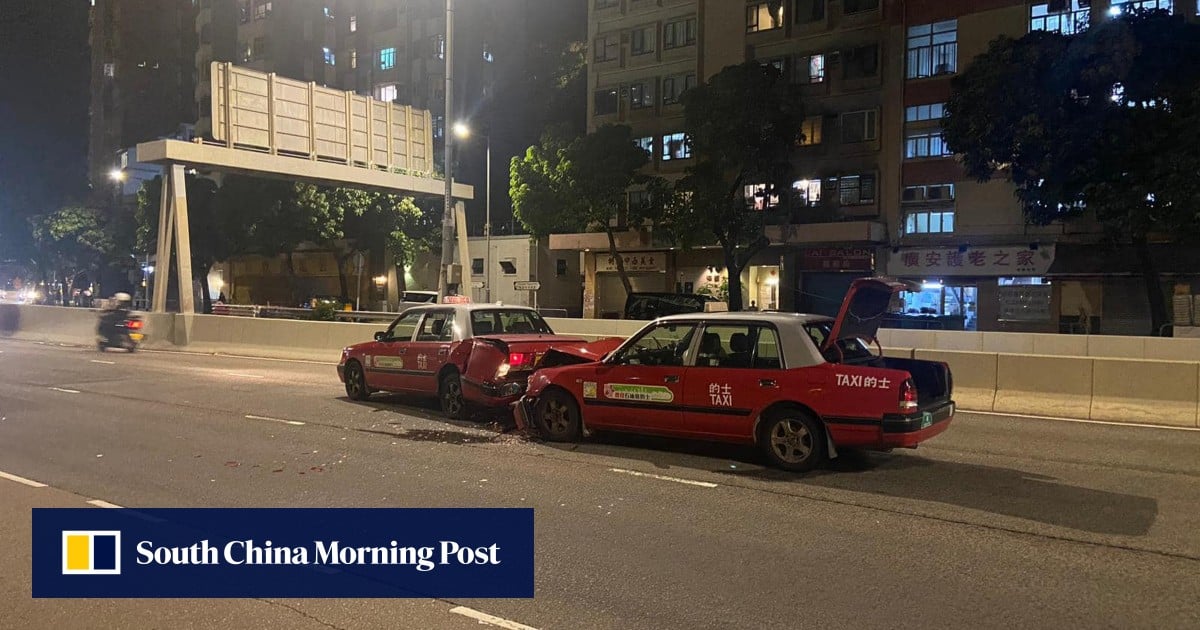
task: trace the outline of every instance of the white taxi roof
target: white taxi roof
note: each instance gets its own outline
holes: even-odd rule
[[[657,319],[655,323],[673,322],[736,323],[770,323],[779,331],[780,343],[784,362],[787,368],[805,367],[822,364],[826,361],[803,326],[807,324],[833,322],[834,318],[821,315],[800,313],[743,311],[738,312],[692,313],[665,316]]]

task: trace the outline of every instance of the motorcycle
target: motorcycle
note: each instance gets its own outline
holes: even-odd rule
[[[102,319],[98,328],[97,349],[103,353],[107,348],[121,348],[134,353],[145,338],[144,321],[138,315],[127,315],[118,321],[112,322],[106,322]]]

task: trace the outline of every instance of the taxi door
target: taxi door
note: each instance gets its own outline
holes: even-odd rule
[[[681,428],[684,375],[698,324],[682,322],[665,322],[645,330],[609,360],[595,367],[594,381],[585,380],[582,384],[583,417],[590,427],[619,429],[662,434],[678,434]]]
[[[453,338],[454,310],[448,308],[427,311],[408,350],[408,369],[404,375],[406,389],[425,392],[438,392],[437,376],[449,357]]]
[[[366,381],[370,387],[391,391],[398,391],[407,389],[403,372],[408,368],[408,357],[409,347],[423,312],[417,311],[406,313],[397,319],[387,331],[382,339],[373,345],[372,354],[364,357]]]
[[[753,437],[753,422],[762,409],[782,396],[783,367],[777,331],[772,327],[762,324],[732,322],[706,325],[702,331],[695,362],[687,370],[685,381],[683,428],[686,433],[698,437],[724,439]]]

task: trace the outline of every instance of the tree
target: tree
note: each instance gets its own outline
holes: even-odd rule
[[[695,163],[686,169],[686,176],[655,205],[664,204],[668,211],[663,226],[685,247],[710,234],[722,248],[729,279],[729,309],[736,311],[743,308],[741,274],[755,255],[770,244],[765,234],[766,210],[757,210],[745,194],[746,185],[763,185],[768,198],[778,197],[785,208],[790,201],[792,174],[791,155],[802,135],[803,111],[799,89],[776,69],[753,61],[723,69],[705,84],[688,91],[681,97],[685,118],[684,127]]]
[[[999,38],[953,82],[944,125],[946,141],[962,156],[965,172],[983,182],[1000,175],[1010,180],[1028,221],[1039,226],[1091,214],[1112,237],[1133,244],[1147,291],[1153,335],[1167,322],[1166,300],[1151,255],[1150,241],[1155,235],[1195,230],[1199,195],[1195,174],[1200,171],[1200,151],[1186,138],[1196,139],[1197,105],[1200,94],[1200,67],[1179,60],[1200,58],[1200,27],[1160,11],[1130,13],[1071,36],[1035,31],[1019,39]]]
[[[38,250],[38,262],[44,277],[51,269],[65,303],[80,277],[86,274],[93,278],[105,259],[118,249],[118,244],[109,228],[109,219],[98,210],[79,205],[69,205],[52,212],[31,218],[31,233]]]
[[[653,179],[640,171],[649,163],[649,154],[635,144],[631,128],[623,125],[604,125],[592,133],[568,142],[551,135],[545,136],[540,146],[529,147],[524,158],[513,158],[510,168],[510,193],[516,217],[534,237],[539,237],[553,233],[577,231],[589,228],[598,228],[607,234],[609,249],[626,292],[632,294],[632,287],[617,247],[612,219],[628,211],[629,226],[639,226],[655,219],[650,205],[626,208],[627,190],[632,186],[649,185]]]

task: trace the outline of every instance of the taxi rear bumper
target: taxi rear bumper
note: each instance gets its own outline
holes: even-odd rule
[[[884,416],[882,424],[882,443],[887,448],[913,448],[945,431],[953,420],[956,404],[952,401],[948,401],[930,409],[910,414],[890,414]]]

